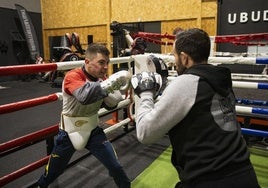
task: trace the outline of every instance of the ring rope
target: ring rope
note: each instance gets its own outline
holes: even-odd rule
[[[65,70],[72,69],[77,67],[81,67],[84,63],[84,60],[80,60],[78,61],[69,61],[52,63],[42,64],[32,64],[22,65],[2,66],[0,68],[0,76],[20,75],[25,74],[31,74],[41,72],[45,72],[59,70]],[[115,64],[129,62],[130,62],[134,60],[130,55],[130,57],[110,58],[110,62],[111,64]]]
[[[248,45],[246,46],[252,45],[256,45],[263,46],[268,45],[268,43],[267,42],[263,42],[263,40],[268,40],[268,33],[257,33],[253,34],[247,34],[231,35],[211,36],[211,37],[215,43],[232,43],[236,45]],[[175,37],[175,35],[171,35],[166,33],[164,34],[155,33],[143,32],[139,32],[135,34],[132,36],[142,38],[147,41],[150,42],[163,45],[173,45],[173,42],[167,42],[167,43],[160,40],[159,39],[164,39],[163,38],[169,39],[174,41]],[[256,42],[256,40],[261,40],[260,42]],[[155,38],[160,38],[158,39]]]
[[[28,108],[44,104],[49,103],[55,101],[62,98],[58,97],[63,94],[59,93],[54,93],[56,94],[51,94],[47,96],[40,97],[27,100],[11,103],[3,105],[0,105],[0,114],[10,113],[13,112]]]
[[[268,106],[268,101],[259,100],[245,99],[241,98],[237,98],[236,101],[236,103],[240,104],[251,105],[266,106]]]
[[[242,133],[248,135],[259,136],[264,137],[268,137],[268,131],[255,130],[246,128],[241,128]]]

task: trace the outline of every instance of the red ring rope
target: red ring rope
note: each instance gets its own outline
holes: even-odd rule
[[[0,67],[0,76],[18,75],[19,74],[29,74],[41,72],[46,72],[50,71],[57,70],[57,64],[55,63],[49,63],[47,64],[40,64],[22,65],[4,66]]]
[[[57,123],[56,125],[37,131],[21,137],[14,139],[4,143],[0,144],[0,153],[6,152],[11,149],[14,148],[19,147],[32,142],[39,140],[41,140],[49,136],[50,135],[54,135],[58,132],[59,128]]]
[[[255,34],[249,34],[231,35],[227,35],[215,36],[215,43],[232,43],[236,45],[257,45],[261,46],[268,45],[268,43],[266,42],[256,42],[257,39],[259,41],[264,40],[268,40],[268,33],[257,33]],[[140,37],[149,42],[155,43],[156,44],[167,45],[171,45],[174,43],[172,42],[167,42],[155,39],[156,38],[161,38],[159,39],[166,38],[172,40],[176,39],[175,38],[175,35],[170,35],[166,33],[164,34],[152,33],[142,32],[139,32],[133,36],[136,37]],[[248,42],[251,41],[253,42]]]
[[[52,94],[47,96],[31,99],[27,100],[18,102],[11,103],[3,105],[0,105],[0,114],[8,113],[16,111],[27,108],[43,104],[48,103],[54,101],[56,101],[58,98],[57,94]]]
[[[16,179],[41,167],[47,164],[48,160],[49,160],[49,156],[47,156],[33,163],[18,170],[11,173],[0,178],[0,185],[1,187],[11,182]]]

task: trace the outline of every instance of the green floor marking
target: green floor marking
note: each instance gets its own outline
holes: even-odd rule
[[[148,167],[137,177],[135,179],[132,183],[131,187],[134,188],[170,188],[174,187],[177,182],[179,181],[177,173],[175,169],[172,165],[170,159],[171,161],[170,155],[171,157],[171,147],[168,147],[152,164]]]
[[[175,169],[172,165],[170,160],[171,158],[171,154],[172,150],[170,146],[150,165],[138,176],[134,179],[131,185],[132,188],[173,188],[179,180],[177,173]],[[262,188],[268,188],[268,151],[252,148],[250,148],[251,154],[250,159],[253,165],[257,175],[258,181],[261,187]]]
[[[250,148],[250,150],[251,154],[250,159],[254,167],[257,177],[259,183],[261,187],[262,188],[268,188],[268,150],[258,149],[254,148]]]

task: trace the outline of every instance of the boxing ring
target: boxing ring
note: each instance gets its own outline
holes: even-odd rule
[[[246,128],[241,128],[242,134],[267,138],[268,136],[268,131],[252,129],[250,127],[251,124],[258,124],[264,127],[268,128],[268,108],[262,108],[268,105],[268,101],[245,99],[238,98],[236,106],[237,116],[237,120],[244,125],[247,124]],[[120,102],[117,108],[112,111],[108,111],[103,108],[99,110],[99,116],[103,117],[112,113],[112,125],[105,129],[105,133],[109,134],[124,126],[125,133],[136,128],[130,124],[135,123],[135,114],[133,113],[138,106],[139,100],[137,96],[133,96],[133,92],[131,88],[126,91],[124,96],[124,100]],[[0,144],[0,156],[6,156],[19,150],[22,148],[27,147],[40,141],[41,140],[50,139],[46,141],[51,144],[53,143],[53,136],[57,134],[58,130],[58,124],[56,124],[35,132],[23,136]],[[0,76],[5,76],[37,73],[42,72],[73,69],[82,65],[84,61],[75,61],[55,63],[43,64],[12,66],[8,66],[0,67]],[[53,102],[62,100],[62,93],[58,92],[49,95],[27,100],[0,105],[0,115],[5,114]],[[254,75],[232,74],[234,88],[249,89],[268,90],[268,77],[265,75]],[[7,174],[0,178],[0,187],[1,187],[47,164],[49,156],[45,156],[39,160],[32,163],[11,173]],[[209,63],[213,64],[216,66],[220,64],[250,64],[255,65],[257,64],[268,65],[268,58],[239,57],[209,57]],[[146,63],[147,59],[150,54],[139,55],[110,59],[111,64],[116,64],[127,63],[130,70],[133,71],[130,63],[134,61],[134,69],[135,73],[148,70]],[[174,69],[174,57],[170,55],[156,54],[152,54],[157,57],[162,58],[169,68],[169,72],[168,81],[171,82],[176,76]],[[120,110],[124,110],[124,119],[118,119],[118,114]],[[50,149],[54,146],[49,144],[47,153],[49,154],[49,147]]]

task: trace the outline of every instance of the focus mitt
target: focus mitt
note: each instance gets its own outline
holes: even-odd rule
[[[132,76],[131,83],[135,93],[140,97],[140,93],[144,92],[145,91],[152,91],[154,95],[154,99],[155,98],[158,96],[160,89],[162,85],[162,79],[160,74],[153,72],[141,72],[143,73],[139,73]]]

